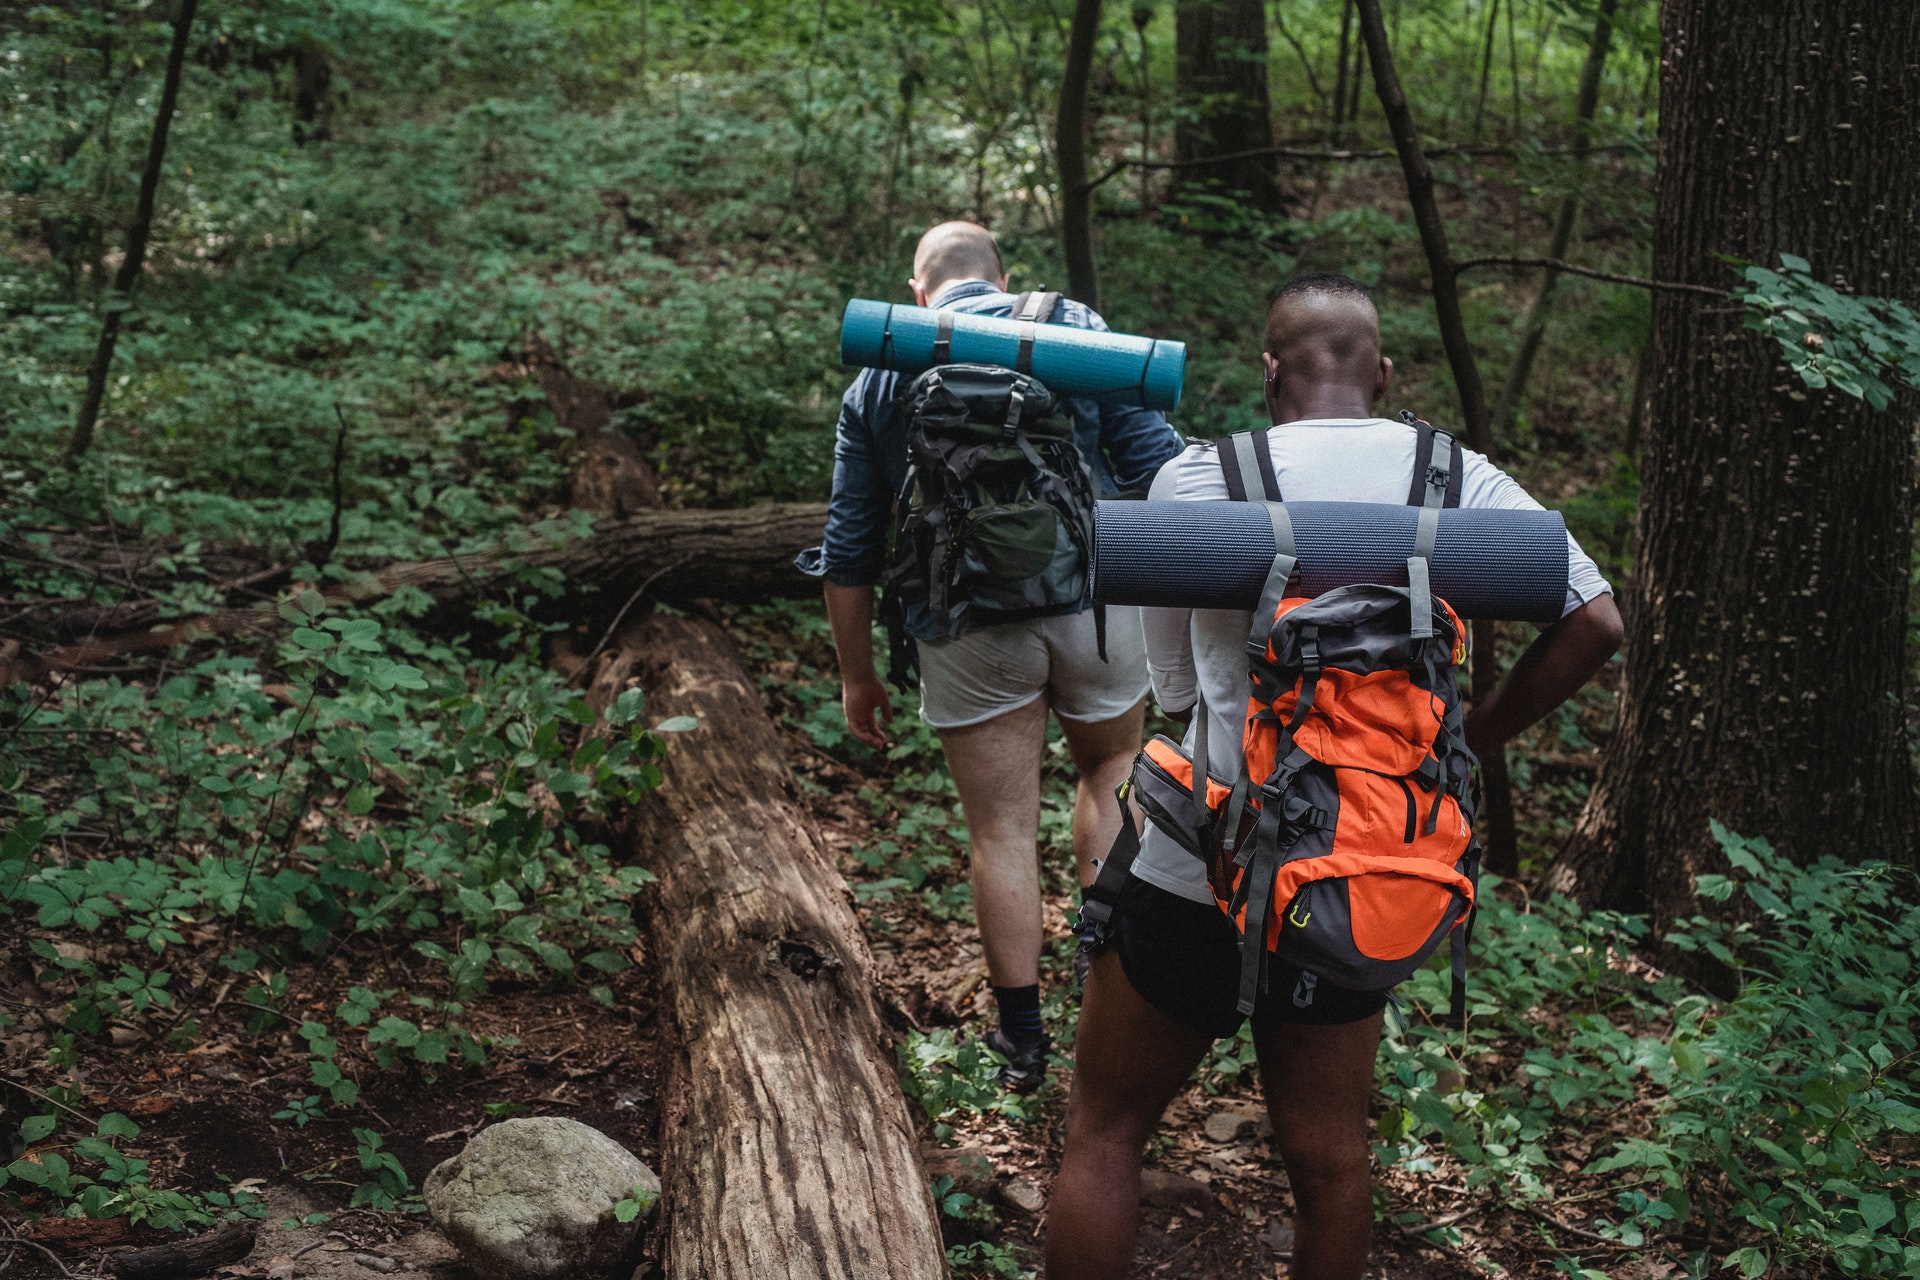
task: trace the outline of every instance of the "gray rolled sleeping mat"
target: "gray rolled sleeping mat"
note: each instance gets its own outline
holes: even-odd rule
[[[1341,502],[1287,502],[1283,504],[1292,527],[1300,596],[1314,597],[1340,587],[1369,583],[1406,586],[1424,519],[1431,527],[1430,588],[1464,618],[1519,620],[1549,626],[1563,614],[1568,578],[1568,539],[1560,513],[1533,509],[1449,508],[1437,511],[1416,506]],[[1093,598],[1107,604],[1245,610],[1259,607],[1275,557],[1275,526],[1263,503],[1224,501],[1104,501],[1096,503]]]

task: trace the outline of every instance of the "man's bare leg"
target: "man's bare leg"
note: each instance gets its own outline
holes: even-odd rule
[[[958,789],[969,832],[974,905],[992,986],[999,988],[1031,986],[1039,981],[1039,959],[1044,938],[1037,847],[1040,798],[1040,767],[1048,708],[1044,696],[1029,704],[976,725],[939,731],[947,762]]]
[[[1075,1067],[1063,1159],[1051,1193],[1046,1226],[1046,1273],[1050,1280],[1119,1280],[1129,1271],[1137,1228],[1140,1166],[1144,1148],[1166,1108],[1207,1052],[1212,1040],[1173,1021],[1143,1000],[1129,983],[1117,956],[1109,952],[1096,956],[1087,983],[1074,1046]]]
[[[1259,1057],[1263,1090],[1297,1210],[1296,1239],[1291,1268],[1292,1280],[1357,1280],[1363,1274],[1371,1237],[1373,1214],[1367,1112],[1383,1018],[1378,1014],[1359,1022],[1333,1026],[1269,1024],[1256,1027],[1255,1044]]]
[[[1105,858],[1120,830],[1119,808],[1114,793],[1127,776],[1143,739],[1144,701],[1126,713],[1105,721],[1076,721],[1061,717],[1059,721],[1078,775],[1073,820],[1073,843],[1077,875],[1082,886],[1091,884],[1096,873],[1095,860]]]

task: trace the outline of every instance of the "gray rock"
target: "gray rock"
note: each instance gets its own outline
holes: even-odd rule
[[[1216,1206],[1210,1186],[1196,1179],[1173,1171],[1147,1167],[1141,1171],[1140,1190],[1142,1203],[1159,1208],[1177,1209],[1190,1207],[1202,1210]]]
[[[1234,1110],[1224,1110],[1211,1114],[1204,1123],[1204,1131],[1208,1139],[1217,1143],[1229,1143],[1237,1140],[1243,1132],[1250,1130],[1259,1135],[1263,1127],[1270,1133],[1270,1122],[1266,1116],[1260,1113]]]
[[[981,1148],[970,1146],[944,1148],[928,1144],[922,1146],[921,1152],[924,1166],[930,1182],[938,1182],[943,1176],[954,1179],[951,1190],[963,1192],[983,1201],[993,1192],[997,1179],[997,1171],[992,1158]]]
[[[433,1221],[457,1247],[465,1264],[485,1280],[546,1280],[612,1266],[628,1251],[659,1197],[661,1185],[656,1173],[610,1138],[585,1124],[559,1117],[510,1119],[481,1130],[460,1153],[437,1166],[426,1178],[422,1195]],[[637,1194],[642,1211],[630,1222],[619,1222],[615,1205]]]
[[[1041,1188],[1031,1181],[1023,1178],[1015,1178],[1007,1181],[998,1191],[1003,1202],[1027,1214],[1038,1214],[1045,1208],[1046,1198]]]

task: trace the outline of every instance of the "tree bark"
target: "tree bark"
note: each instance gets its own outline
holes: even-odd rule
[[[1545,270],[1522,325],[1521,339],[1496,403],[1492,421],[1492,432],[1503,438],[1513,424],[1544,337],[1547,317],[1559,273],[1550,267]],[[1587,56],[1577,93],[1573,147],[1576,160],[1581,162],[1584,183],[1584,161],[1591,146],[1591,136],[1618,0],[1600,0]],[[1547,257],[1562,260],[1568,250],[1581,203],[1579,190],[1564,195],[1558,209]]]
[[[1268,83],[1268,43],[1264,0],[1179,0],[1176,13],[1176,65],[1179,97],[1183,110],[1176,128],[1176,158],[1184,167],[1177,170],[1182,184],[1214,182],[1227,189],[1242,192],[1261,210],[1278,212],[1284,201],[1271,156],[1240,155],[1274,146]],[[1210,164],[1193,163],[1216,156],[1235,157]]]
[[[119,1280],[173,1280],[202,1275],[216,1267],[242,1259],[253,1249],[258,1223],[248,1221],[230,1223],[199,1236],[140,1249],[124,1250],[109,1254],[105,1261],[106,1269]]]
[[[1905,390],[1885,413],[1835,391],[1810,392],[1787,370],[1770,340],[1744,329],[1739,312],[1666,290],[1654,296],[1636,567],[1630,598],[1621,714],[1582,818],[1549,883],[1590,903],[1652,912],[1656,930],[1697,909],[1693,878],[1725,863],[1709,835],[1709,820],[1770,840],[1792,858],[1912,859],[1915,805],[1903,718],[1916,395]],[[1920,11],[1905,0],[1780,0],[1761,19],[1737,0],[1667,0],[1662,12],[1662,81],[1653,270],[1658,279],[1725,283],[1724,254],[1771,265],[1783,251],[1804,256],[1833,284],[1915,303],[1920,281]]]
[[[870,960],[843,881],[799,805],[782,743],[724,635],[706,622],[662,616],[640,626],[628,650],[638,655],[650,716],[696,715],[700,728],[671,738],[661,787],[633,811],[639,846],[660,878],[651,934],[682,1045],[684,1093],[664,1139],[666,1270],[669,1280],[759,1280],[887,1277],[944,1280],[947,1270],[937,1217],[871,985]]]
[[[1456,387],[1469,446],[1491,458],[1493,451],[1481,374],[1467,334],[1458,296],[1458,270],[1434,195],[1433,176],[1396,69],[1378,0],[1357,0],[1362,39],[1373,72],[1377,93],[1398,153],[1430,273],[1437,320]],[[1486,865],[1498,874],[1511,874],[1518,869],[1517,833],[1514,824],[1510,775],[1504,751],[1479,761]],[[1470,694],[1476,702],[1490,694],[1499,680],[1497,623],[1479,620],[1471,625],[1473,651]]]
[[[1097,311],[1099,307],[1098,277],[1092,243],[1091,218],[1092,189],[1088,174],[1086,140],[1088,88],[1102,5],[1101,0],[1076,0],[1057,107],[1055,140],[1061,192],[1061,237],[1068,270],[1070,296]]]
[[[198,0],[182,0],[173,25],[172,40],[160,99],[143,172],[134,218],[129,233],[124,257],[115,276],[113,296],[108,299],[79,414],[64,455],[69,467],[89,450],[105,391],[121,319],[143,267],[171,123],[177,102],[184,61]]]

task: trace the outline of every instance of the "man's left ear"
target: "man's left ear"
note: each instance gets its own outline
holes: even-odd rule
[[[1391,359],[1383,356],[1380,360],[1375,383],[1373,398],[1373,403],[1377,405],[1386,396],[1391,384],[1393,367]]]
[[[1003,273],[997,283],[997,287],[1000,292],[1007,292],[1010,279],[1010,273]]]

